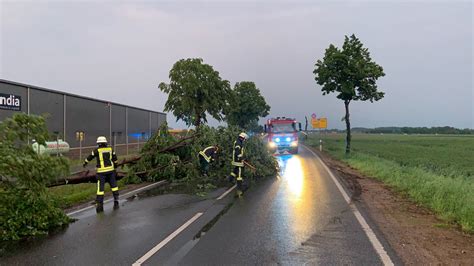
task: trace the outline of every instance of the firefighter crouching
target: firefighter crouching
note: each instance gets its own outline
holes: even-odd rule
[[[198,154],[200,164],[201,174],[207,176],[208,176],[209,168],[210,163],[216,160],[217,154],[220,148],[216,145],[212,145],[214,146],[210,146],[199,152],[199,156]]]
[[[114,209],[117,209],[119,206],[119,195],[117,183],[116,178],[115,166],[117,163],[117,157],[115,153],[112,148],[107,146],[107,139],[103,136],[97,137],[97,142],[98,148],[94,149],[90,155],[84,160],[83,167],[85,167],[91,161],[96,158],[97,186],[96,209],[97,212],[103,212],[104,190],[105,182],[109,182],[114,199]]]
[[[245,190],[243,181],[242,172],[244,165],[244,142],[250,137],[245,133],[243,132],[239,134],[238,139],[234,142],[233,149],[232,161],[233,171],[231,172],[230,181],[232,182],[236,179],[237,189],[237,196],[241,196]]]

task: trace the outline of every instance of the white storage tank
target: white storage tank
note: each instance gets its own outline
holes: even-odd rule
[[[60,139],[56,141],[50,141],[46,142],[46,146],[42,145],[38,144],[40,143],[34,142],[32,145],[32,147],[35,152],[39,154],[49,154],[47,155],[63,154],[69,152],[70,148],[69,144],[61,139]]]

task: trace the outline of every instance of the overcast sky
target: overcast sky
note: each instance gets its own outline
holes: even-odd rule
[[[386,76],[379,80],[379,89],[387,93],[385,98],[376,103],[351,103],[353,127],[400,126],[449,126],[474,128],[473,63],[473,5],[471,1],[408,1],[314,1],[298,2],[252,1],[212,2],[178,1],[161,2],[155,1],[130,2],[108,1],[0,1],[1,14],[0,57],[0,78],[21,82],[159,111],[163,110],[167,96],[156,89],[160,81],[169,82],[168,73],[174,62],[182,58],[199,57],[219,71],[221,76],[234,84],[239,81],[255,81],[271,108],[271,116],[289,116],[304,121],[304,115],[328,116],[329,128],[343,128],[344,104],[333,95],[322,96],[320,87],[315,83],[313,72],[315,61],[322,57],[330,43],[341,46],[345,35],[355,33],[369,49],[374,60],[384,67]],[[184,127],[170,114],[168,120],[172,126]]]

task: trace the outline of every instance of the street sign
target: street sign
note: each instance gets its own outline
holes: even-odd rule
[[[85,136],[85,133],[81,131],[77,131],[76,134],[76,140],[79,141],[83,141]]]
[[[312,123],[312,127],[316,129],[323,129],[327,128],[327,118],[323,118],[315,119],[313,118],[311,122]]]
[[[323,129],[327,128],[327,118],[320,118],[318,119],[319,121],[319,128],[325,128]]]

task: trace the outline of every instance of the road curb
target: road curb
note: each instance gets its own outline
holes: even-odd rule
[[[123,198],[126,198],[138,193],[152,189],[161,186],[167,185],[169,181],[163,180],[162,180],[140,188],[127,192],[120,196]],[[71,211],[66,213],[67,216],[71,217],[76,214],[90,209],[95,208],[95,207],[96,206],[92,205],[87,207],[81,208],[77,210]],[[113,197],[111,197],[104,201],[104,204],[113,201]]]

